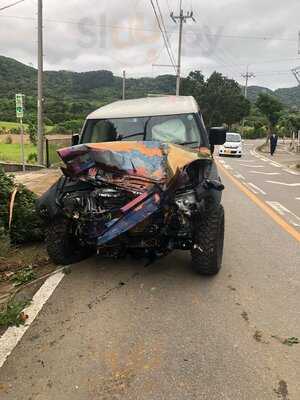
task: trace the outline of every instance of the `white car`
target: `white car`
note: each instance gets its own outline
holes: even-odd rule
[[[230,132],[226,134],[226,141],[223,145],[219,147],[219,156],[223,156],[227,155],[232,156],[242,157],[243,152],[242,139],[240,134]]]

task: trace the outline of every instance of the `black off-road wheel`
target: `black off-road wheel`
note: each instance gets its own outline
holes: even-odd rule
[[[58,219],[51,223],[47,230],[46,237],[46,241],[47,251],[50,258],[55,264],[63,265],[67,265],[76,263],[81,261],[89,257],[92,253],[92,249],[86,247],[82,247],[74,235],[72,235],[72,229],[71,222],[67,220],[63,219]]]
[[[191,252],[193,269],[198,273],[202,275],[215,275],[220,271],[222,264],[224,241],[224,231],[225,224],[224,209],[222,205],[215,206],[217,207],[212,208],[201,218],[197,222],[194,242],[194,246]]]

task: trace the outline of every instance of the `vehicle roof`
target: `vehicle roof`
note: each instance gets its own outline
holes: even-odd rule
[[[228,136],[229,134],[232,135],[241,136],[241,134],[240,133],[232,132],[227,132]]]
[[[163,97],[150,97],[131,100],[123,100],[114,102],[100,108],[88,115],[87,119],[100,119],[117,118],[138,117],[157,116],[170,115],[196,113],[199,112],[198,104],[192,96],[165,96]]]

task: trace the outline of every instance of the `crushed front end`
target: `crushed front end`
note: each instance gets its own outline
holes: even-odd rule
[[[73,237],[73,246],[95,250],[103,255],[120,256],[129,251],[135,254],[143,254],[152,257],[162,256],[175,249],[192,250],[195,245],[195,236],[198,222],[213,203],[219,204],[223,187],[218,177],[216,167],[207,149],[190,149],[177,145],[154,142],[134,142],[130,141],[80,145],[60,150],[59,155],[66,165],[63,169],[64,177],[41,198],[38,205],[41,215],[50,221],[62,221],[68,231],[64,237]]]

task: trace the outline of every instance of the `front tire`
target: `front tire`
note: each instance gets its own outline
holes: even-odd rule
[[[72,235],[71,222],[63,219],[59,219],[54,221],[49,227],[46,234],[46,245],[48,254],[51,260],[56,264],[63,265],[67,265],[76,263],[85,259],[89,257],[92,253],[91,249],[81,246],[78,241],[74,235]]]
[[[196,224],[196,231],[194,241],[194,247],[191,252],[193,269],[198,273],[202,275],[215,275],[220,271],[222,264],[224,241],[225,222],[224,209],[221,204],[208,211]]]

